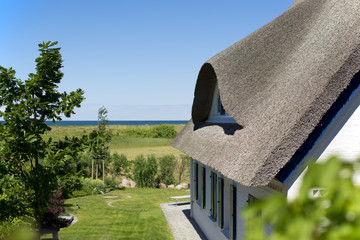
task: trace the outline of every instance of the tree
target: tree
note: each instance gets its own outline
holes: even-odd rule
[[[107,115],[108,111],[105,107],[101,107],[98,111],[98,130],[95,130],[91,132],[89,136],[90,150],[91,151],[93,155],[92,160],[92,178],[93,180],[94,158],[96,161],[96,179],[98,179],[98,159],[102,160],[103,179],[104,187],[105,189],[105,159],[110,156],[109,147],[109,143],[111,139],[111,135],[110,132],[106,131]]]
[[[0,126],[0,204],[1,208],[0,219],[5,220],[24,215],[31,216],[39,225],[49,203],[49,198],[60,188],[70,187],[74,180],[68,168],[68,162],[82,150],[85,138],[66,138],[60,141],[44,140],[44,134],[52,129],[45,124],[47,120],[57,121],[62,120],[62,116],[69,117],[73,114],[76,107],[80,107],[84,92],[80,89],[69,93],[59,92],[58,86],[64,74],[60,71],[62,67],[62,60],[59,48],[53,47],[58,43],[49,41],[39,44],[40,55],[36,60],[36,73],[30,73],[28,79],[24,82],[19,79],[15,78],[15,72],[12,68],[6,69],[0,65],[0,105],[1,111],[0,116],[4,121]]]
[[[316,240],[360,239],[360,194],[359,187],[354,184],[356,177],[353,173],[359,174],[359,162],[352,163],[344,162],[337,158],[331,158],[327,162],[320,164],[314,164],[310,166],[304,178],[298,197],[294,200],[289,202],[282,194],[273,195],[267,199],[263,200],[259,200],[250,206],[245,212],[245,217],[247,220],[246,235],[245,239],[260,240],[266,239],[273,240],[297,239]],[[271,234],[266,234],[264,230],[266,226],[271,227]]]

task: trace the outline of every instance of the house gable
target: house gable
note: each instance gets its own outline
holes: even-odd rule
[[[325,129],[321,129],[329,111],[335,113],[332,109],[338,99],[349,86],[360,69],[360,19],[358,12],[358,2],[354,0],[337,1],[333,0],[321,1],[297,0],[284,14],[212,58],[204,64],[200,71],[196,86],[191,120],[173,142],[173,146],[186,153],[192,157],[216,170],[225,176],[246,186],[265,186],[285,167],[292,166],[284,172],[291,172],[300,161],[293,161],[300,148],[305,148],[307,152]],[[205,124],[210,114],[215,87],[218,82],[222,102],[227,112],[240,127],[234,131],[228,131],[219,124]],[[308,142],[311,138],[310,147],[301,147]]]

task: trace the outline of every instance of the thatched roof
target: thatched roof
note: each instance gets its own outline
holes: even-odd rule
[[[359,86],[360,78],[355,76],[360,69],[360,0],[297,0],[286,12],[271,22],[207,61],[200,70],[196,86],[191,119],[183,130],[173,142],[173,146],[188,154],[195,159],[215,169],[225,176],[244,185],[251,186],[266,185],[275,177],[282,178],[290,173],[306,154],[339,110],[348,100],[352,92]],[[235,120],[238,125],[205,123],[209,115],[216,81],[218,83],[220,95],[225,109]]]

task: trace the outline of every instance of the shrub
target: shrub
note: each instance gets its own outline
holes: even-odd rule
[[[23,218],[22,216],[21,218],[11,218],[7,219],[4,221],[0,222],[0,239],[12,239],[21,240],[36,239],[36,234],[33,228],[32,224],[29,223],[33,221],[32,220]]]
[[[164,155],[166,156],[162,156],[159,160],[160,171],[159,176],[159,182],[165,183],[167,185],[173,184],[175,181],[174,176],[175,160],[175,156],[173,155]]]
[[[121,183],[114,178],[107,178],[106,176],[105,181],[105,186],[108,188],[115,188]]]
[[[176,131],[174,126],[167,124],[162,124],[153,127],[150,129],[135,128],[123,129],[118,132],[118,135],[122,137],[130,137],[149,138],[173,138],[177,135],[177,131]]]
[[[65,211],[64,207],[61,205],[63,205],[65,201],[63,197],[62,198],[62,194],[61,190],[58,190],[49,198],[50,206],[47,207],[47,211],[44,214],[42,220],[42,226],[45,227],[66,227],[69,223],[65,221],[58,218],[62,212],[63,213]]]
[[[133,174],[133,178],[139,187],[155,187],[156,185],[156,179],[155,179],[157,172],[158,165],[156,159],[154,155],[149,155],[145,161],[144,155],[140,155],[135,158],[134,163]]]
[[[166,124],[164,124],[156,126],[151,129],[151,136],[154,138],[174,138],[177,134],[177,133],[174,126]]]
[[[288,202],[285,195],[281,193],[273,194],[266,199],[256,201],[247,207],[244,213],[244,219],[247,219],[247,223],[245,235],[245,239],[257,240],[302,239],[312,240],[355,239],[360,239],[360,210],[359,206],[360,194],[359,187],[354,184],[358,175],[359,165],[359,161],[354,163],[344,162],[336,158],[331,158],[325,163],[309,165],[308,170],[304,176],[298,197]],[[319,191],[321,196],[314,195],[314,190]],[[265,231],[271,226],[271,234]]]
[[[126,155],[123,154],[119,155],[118,153],[114,153],[111,157],[112,167],[110,170],[110,172],[113,176],[120,175],[124,175],[128,173],[129,163],[129,162],[127,159]]]
[[[72,196],[73,197],[85,196],[87,195],[98,194],[103,193],[103,182],[99,179],[83,178],[81,181],[81,186],[80,190],[77,190],[73,191]]]
[[[187,155],[181,155],[181,158],[176,160],[176,168],[178,175],[178,179],[179,183],[181,183],[183,174],[184,174],[186,170],[190,168],[190,157]]]

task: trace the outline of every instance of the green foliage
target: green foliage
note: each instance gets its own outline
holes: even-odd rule
[[[129,166],[130,164],[127,158],[124,154],[119,155],[118,153],[115,153],[111,155],[111,160],[112,166],[110,170],[110,172],[114,177],[117,176],[125,175],[129,173]]]
[[[98,194],[103,193],[103,184],[102,180],[99,179],[83,178],[81,182],[82,186],[81,191],[83,191],[89,194]]]
[[[121,182],[118,181],[114,178],[110,178],[106,177],[105,180],[105,186],[108,188],[116,188]]]
[[[181,155],[181,158],[176,160],[176,166],[175,168],[178,174],[178,182],[181,183],[183,178],[182,177],[186,170],[190,168],[190,157],[187,155]]]
[[[336,158],[331,158],[326,163],[311,165],[303,180],[299,195],[295,200],[288,202],[286,198],[281,194],[273,195],[265,200],[259,201],[251,206],[245,211],[244,215],[247,220],[248,224],[246,228],[246,239],[258,240],[256,239],[283,240],[292,239],[315,240],[360,239],[360,192],[358,187],[353,184],[353,175],[359,167],[359,161],[353,164],[343,162]],[[272,226],[272,235],[266,236],[264,229],[265,225]],[[313,194],[317,191],[322,193],[322,197],[314,197]]]
[[[174,126],[166,124],[164,124],[156,126],[151,129],[151,136],[154,138],[174,138],[177,134],[176,130],[175,130]]]
[[[105,125],[108,120],[107,119],[107,113],[108,113],[105,107],[101,107],[98,111],[98,121],[99,123],[97,132],[96,130],[95,130],[90,133],[89,138],[89,142],[90,150],[93,154],[93,156],[104,156],[105,158],[109,156],[109,143],[111,140],[111,133],[108,131],[106,131],[106,125]]]
[[[155,155],[149,155],[146,160],[143,155],[138,155],[135,159],[133,163],[134,164],[133,171],[133,178],[135,182],[136,182],[138,187],[155,187],[156,185],[156,179],[155,179],[157,172],[158,166]]]
[[[2,222],[0,222],[0,239],[15,240],[23,240],[36,239],[36,236],[31,224],[28,223],[30,219],[18,218],[11,218],[6,221]]]
[[[159,164],[160,168],[159,177],[158,175],[159,182],[161,182],[167,185],[173,184],[175,181],[174,177],[175,161],[175,156],[173,155],[166,155],[159,158]]]
[[[166,124],[162,124],[153,127],[149,129],[141,128],[131,128],[123,129],[118,132],[119,135],[123,137],[127,137],[148,138],[173,138],[177,135],[177,131],[176,131],[174,126]]]
[[[36,73],[30,73],[28,79],[24,82],[15,78],[15,71],[11,68],[7,69],[0,66],[0,107],[5,109],[0,112],[0,116],[5,122],[0,124],[0,190],[0,204],[5,204],[4,199],[13,199],[12,204],[8,204],[6,214],[2,213],[2,219],[12,219],[22,215],[33,216],[39,223],[49,203],[49,196],[56,190],[63,187],[66,191],[69,186],[61,183],[70,179],[73,173],[69,165],[72,158],[76,157],[83,148],[85,139],[74,138],[55,141],[51,139],[44,139],[44,135],[52,129],[45,124],[46,120],[61,120],[62,116],[69,117],[74,113],[75,107],[79,107],[84,98],[82,89],[67,93],[58,91],[58,86],[64,74],[59,70],[62,66],[62,60],[59,48],[54,47],[58,42],[43,42],[39,47],[40,55],[36,60]]]

